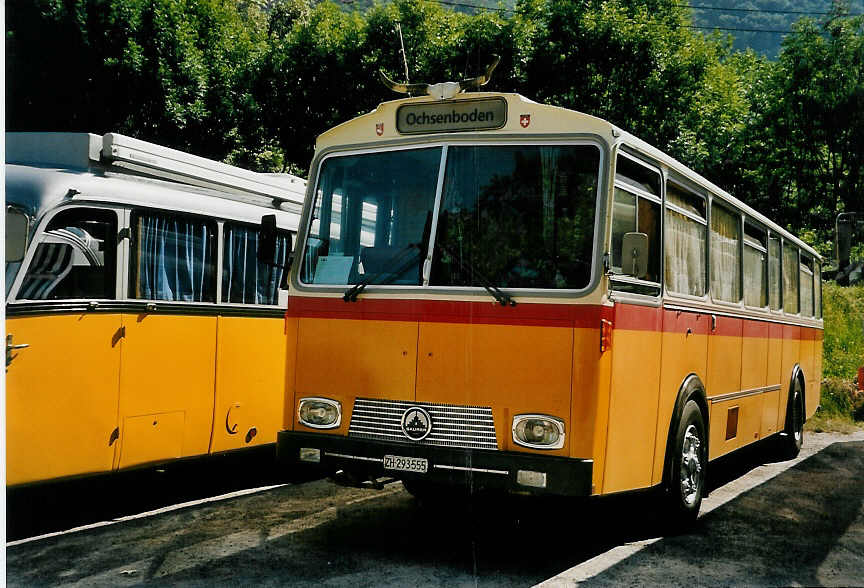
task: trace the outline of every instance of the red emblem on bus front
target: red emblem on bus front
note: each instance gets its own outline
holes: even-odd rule
[[[530,114],[521,114],[520,117],[520,124],[523,128],[527,128],[530,124]]]
[[[378,122],[380,123],[376,123],[376,134],[379,136],[383,135],[384,129],[384,123],[382,122]]]

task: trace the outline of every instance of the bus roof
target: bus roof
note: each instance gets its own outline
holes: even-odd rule
[[[36,167],[32,166],[8,164],[6,168],[5,188],[6,202],[18,206],[35,218],[39,218],[48,210],[66,201],[71,202],[123,205],[202,214],[207,216],[256,223],[260,223],[263,214],[276,214],[278,227],[286,230],[297,231],[300,215],[280,209],[267,208],[244,201],[229,199],[210,189],[132,175],[106,172]]]
[[[305,194],[305,180],[288,174],[262,174],[112,132],[102,136],[86,133],[6,133],[6,163],[37,167],[63,169],[80,172],[125,174],[169,182],[190,193],[244,202],[249,204],[299,213]],[[206,188],[203,192],[193,188]]]
[[[684,177],[800,247],[821,261],[821,256],[810,246],[765,216],[664,152],[603,119],[570,109],[542,104],[515,93],[472,92],[460,94],[449,100],[438,100],[429,96],[401,99],[381,103],[375,110],[338,125],[321,134],[316,140],[316,153],[344,147],[362,149],[380,147],[388,144],[442,142],[454,137],[463,140],[467,137],[492,136],[515,138],[521,135],[537,139],[538,134],[558,138],[575,133],[597,134],[611,146],[623,143],[654,159],[662,166]],[[457,112],[463,117],[472,113],[472,102],[481,107],[497,100],[507,103],[503,118],[494,118],[489,124],[479,123],[473,129],[451,123]],[[407,118],[414,112],[421,113],[424,107],[431,107],[423,122],[434,120],[430,125],[420,125],[426,130],[418,132],[407,128]],[[444,122],[436,126],[434,116],[441,116]],[[453,115],[449,117],[451,106]]]

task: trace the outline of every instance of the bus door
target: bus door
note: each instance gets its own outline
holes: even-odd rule
[[[284,317],[284,307],[279,304],[280,288],[287,266],[287,255],[291,248],[291,234],[277,231],[271,259],[259,260],[259,249],[265,249],[259,227],[224,221],[222,250],[221,307],[218,329],[215,407],[212,438],[210,448],[212,453],[276,442],[276,433],[285,426],[284,405],[287,347],[288,339]]]
[[[122,315],[124,335],[120,376],[120,411],[122,443],[118,464],[119,468],[208,453],[213,417],[217,317],[215,311],[216,224],[213,220],[163,212],[133,211],[130,216],[130,241],[128,295],[135,309]]]
[[[36,237],[23,274],[7,306],[7,370],[6,374],[7,448],[7,481],[9,485],[111,470],[117,444],[118,380],[121,350],[121,320],[119,312],[110,309],[117,293],[117,214],[115,210],[75,207],[62,209],[45,222],[41,234]]]

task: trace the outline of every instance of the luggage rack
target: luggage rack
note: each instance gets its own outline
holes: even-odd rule
[[[208,189],[213,196],[278,209],[297,214],[301,211],[306,185],[304,179],[288,174],[263,174],[116,133],[108,133],[103,136],[89,133],[7,133],[6,163],[11,163],[124,173]]]

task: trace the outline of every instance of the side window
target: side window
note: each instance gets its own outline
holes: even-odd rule
[[[799,311],[799,269],[798,250],[796,246],[784,241],[783,246],[783,290],[784,312],[796,315]]]
[[[711,291],[714,299],[730,302],[739,302],[741,298],[741,282],[740,278],[741,256],[740,250],[741,232],[741,219],[739,215],[730,211],[722,206],[712,203],[711,213]]]
[[[277,234],[275,258],[264,263],[259,260],[260,228],[226,222],[223,227],[224,242],[223,247],[222,288],[221,302],[232,303],[276,305],[278,302],[278,292],[286,268],[287,258],[291,245],[291,235],[287,232],[281,231]]]
[[[675,183],[668,182],[666,200],[665,255],[665,275],[667,287],[669,291],[696,296],[704,296],[706,292],[706,207],[704,197],[688,190]]]
[[[215,302],[215,261],[216,229],[215,222],[193,217],[160,212],[136,211],[131,218],[132,239],[130,273],[130,297],[135,299],[198,302]]]
[[[781,296],[782,286],[781,263],[781,242],[779,237],[772,235],[769,238],[769,245],[768,249],[769,257],[769,302],[771,310],[781,310],[782,306],[781,304],[782,300]]]
[[[51,219],[42,235],[30,262],[16,298],[34,300],[90,299],[114,299],[116,292],[116,251],[117,217],[114,211],[100,209],[76,208],[60,212]]]
[[[813,283],[814,277],[813,264],[813,260],[801,254],[799,268],[799,272],[801,311],[801,316],[814,317],[814,302],[813,298],[814,288]]]
[[[634,276],[634,267],[624,267],[623,240],[627,233],[641,233],[647,236],[647,257],[640,266],[645,272],[640,279],[657,284],[660,282],[661,252],[660,223],[660,173],[638,163],[626,156],[619,155],[617,161],[612,217],[611,260],[612,272],[617,275]],[[659,294],[659,286],[651,288],[626,282],[617,282],[613,279],[613,288],[647,294]]]
[[[760,228],[745,222],[743,258],[743,285],[745,306],[763,308],[768,305],[768,258],[766,246],[766,233]]]
[[[814,303],[815,317],[822,319],[822,294],[821,271],[821,265],[817,262],[815,266],[816,268],[814,275]]]

